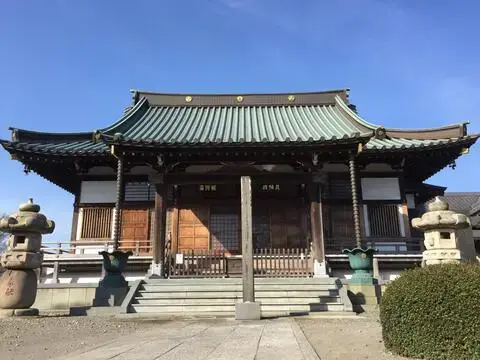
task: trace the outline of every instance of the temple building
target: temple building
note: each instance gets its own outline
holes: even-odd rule
[[[468,135],[466,123],[431,129],[405,130],[375,125],[360,117],[354,105],[349,102],[349,91],[344,89],[321,92],[274,94],[170,94],[132,90],[132,102],[119,119],[108,126],[84,133],[48,133],[12,128],[12,139],[0,143],[28,171],[34,172],[75,196],[71,236],[54,255],[44,257],[46,266],[55,266],[54,276],[77,277],[100,276],[101,258],[96,254],[106,246],[133,251],[127,272],[132,278],[153,274],[162,276],[207,275],[235,276],[241,273],[242,226],[241,202],[244,195],[253,201],[251,230],[258,274],[278,268],[287,275],[342,276],[349,273],[347,258],[342,249],[355,246],[356,238],[378,249],[379,275],[387,281],[392,274],[421,261],[422,235],[410,227],[410,220],[418,215],[418,205],[444,192],[446,188],[429,185],[423,182],[445,167],[450,166],[475,143],[479,135]],[[251,185],[241,189],[241,179],[247,179]],[[299,270],[299,260],[307,264]],[[219,264],[214,272],[211,264]]]

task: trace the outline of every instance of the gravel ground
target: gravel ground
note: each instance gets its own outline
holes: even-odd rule
[[[406,360],[407,358],[389,353],[385,348],[382,340],[380,323],[378,319],[378,314],[363,315],[360,319],[296,319],[311,344],[315,349],[322,360],[363,360],[367,359],[372,360]]]
[[[64,355],[73,351],[91,348],[109,341],[119,336],[131,334],[138,330],[148,329],[150,327],[158,326],[165,321],[148,321],[137,319],[117,319],[105,317],[41,317],[31,318],[14,317],[0,319],[0,360],[7,360],[47,359]],[[115,336],[111,337],[114,331]]]
[[[124,318],[118,319],[107,317],[91,317],[48,317],[26,318],[0,318],[0,360],[7,360],[48,359],[61,356],[79,350],[92,348],[113,340],[117,337],[132,334],[138,331],[173,325],[174,321],[137,318]],[[381,329],[377,314],[355,319],[296,318],[298,323],[322,360],[361,360],[365,359],[378,360],[405,360],[405,358],[386,353],[381,337]]]

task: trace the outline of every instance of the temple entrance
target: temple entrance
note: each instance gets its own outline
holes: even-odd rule
[[[213,251],[224,253],[228,255],[241,255],[241,216],[239,206],[234,206],[212,202],[204,204],[184,206],[179,208],[173,226],[176,226],[176,239],[172,239],[175,245],[172,250],[178,252],[190,251],[197,252]],[[306,206],[293,203],[287,200],[271,202],[263,200],[254,204],[252,214],[253,247],[257,250],[264,249],[298,249],[308,247],[308,216]]]

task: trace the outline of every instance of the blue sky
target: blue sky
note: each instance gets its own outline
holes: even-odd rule
[[[10,138],[8,126],[45,131],[90,131],[114,122],[130,102],[130,88],[170,92],[278,92],[313,91],[348,87],[361,116],[373,123],[390,127],[433,127],[468,121],[470,133],[480,133],[480,48],[478,22],[480,3],[473,1],[426,1],[356,0],[343,1],[255,0],[126,1],[114,0],[106,1],[90,0],[14,1],[0,0],[0,138]],[[57,222],[57,229],[51,240],[69,239],[73,197],[35,174],[24,175],[21,164],[10,160],[9,155],[1,150],[0,161],[3,175],[0,179],[0,212],[10,212],[31,196],[42,205],[42,210]],[[456,170],[446,169],[429,179],[430,183],[447,186],[450,191],[480,191],[479,145],[475,145],[469,154],[458,161]]]

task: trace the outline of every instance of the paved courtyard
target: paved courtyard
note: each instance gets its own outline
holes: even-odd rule
[[[22,319],[18,318],[0,319],[0,352],[2,360],[53,359],[90,360],[119,359],[147,359],[151,360],[182,359],[188,360],[201,359],[243,359],[260,360],[264,359],[351,360],[373,359],[378,360],[395,360],[403,358],[386,353],[381,340],[381,330],[375,316],[354,319],[334,318],[280,318],[249,322],[241,322],[230,319],[165,319],[127,316],[123,318],[95,317],[70,317]]]
[[[249,322],[222,321],[176,322],[167,326],[136,333],[132,336],[125,336],[95,348],[81,351],[67,355],[66,358],[73,360],[101,360],[112,359],[151,360],[155,359],[164,360],[183,359],[187,360],[232,359],[252,359],[265,360],[269,359],[310,360],[319,359],[294,320],[290,319],[278,319],[265,321]],[[57,359],[65,359],[64,355]]]

